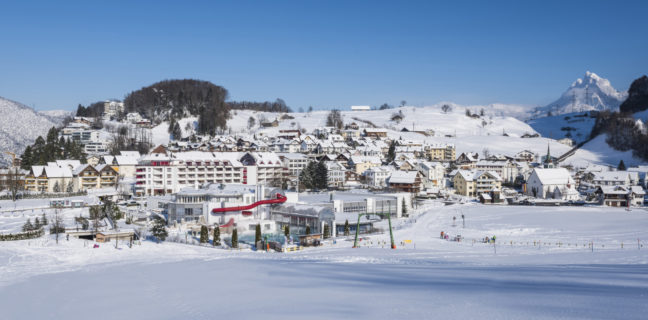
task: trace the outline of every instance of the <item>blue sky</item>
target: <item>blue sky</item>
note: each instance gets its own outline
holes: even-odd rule
[[[617,89],[626,90],[632,80],[648,72],[648,40],[645,23],[648,1],[513,1],[509,2],[489,1],[291,1],[86,1],[61,3],[52,1],[0,3],[0,96],[32,106],[39,110],[58,109],[75,109],[77,105],[112,98],[122,99],[127,93],[163,79],[188,78],[208,80],[229,90],[231,100],[273,100],[281,97],[294,109],[311,105],[317,108],[343,107],[356,104],[378,105],[384,102],[397,104],[403,99],[412,105],[427,105],[443,101],[452,101],[462,104],[515,103],[529,105],[544,105],[554,100],[576,79],[589,70],[609,79]]]

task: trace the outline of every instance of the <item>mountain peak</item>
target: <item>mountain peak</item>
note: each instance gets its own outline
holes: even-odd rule
[[[537,109],[535,117],[548,115],[550,111],[554,115],[567,113],[589,111],[618,110],[619,105],[627,98],[627,93],[618,91],[611,85],[610,81],[590,71],[586,71],[584,77],[576,79],[566,91],[562,94],[560,98],[544,107]]]

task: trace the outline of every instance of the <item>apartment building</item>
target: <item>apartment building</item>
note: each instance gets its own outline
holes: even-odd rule
[[[453,182],[456,193],[465,196],[476,197],[483,193],[488,193],[493,190],[501,190],[502,178],[496,173],[492,171],[462,170],[458,170],[453,179]]]
[[[433,145],[428,145],[424,147],[425,153],[430,161],[454,161],[456,157],[456,147],[452,144],[431,144]]]

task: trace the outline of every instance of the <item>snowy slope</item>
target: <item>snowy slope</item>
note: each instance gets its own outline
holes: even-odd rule
[[[586,111],[582,113],[569,113],[553,116],[534,119],[527,122],[535,130],[543,136],[555,139],[561,139],[567,137],[572,139],[577,143],[583,142],[589,138],[592,129],[595,123],[595,118],[590,117]]]
[[[482,134],[501,135],[503,131],[510,135],[519,136],[525,133],[536,133],[530,126],[519,120],[509,116],[501,116],[495,115],[503,111],[485,106],[465,106],[453,105],[452,112],[444,113],[441,109],[441,104],[424,107],[403,107],[386,110],[360,111],[341,111],[345,125],[355,121],[360,127],[368,127],[369,125],[353,118],[369,121],[378,127],[399,131],[404,128],[408,130],[424,131],[430,129],[434,131],[436,136],[455,135],[478,135]],[[289,113],[296,119],[280,120],[280,114],[265,112],[259,112],[247,110],[237,110],[227,124],[233,133],[243,134],[253,132],[269,132],[288,129],[305,128],[309,131],[316,128],[325,126],[329,111],[314,111],[310,113]],[[281,122],[277,128],[259,128],[259,117],[264,117],[270,121],[277,119]],[[472,118],[465,116],[465,110],[469,109],[473,113],[478,113],[482,107],[485,112],[485,117]],[[401,111],[404,116],[401,122],[390,121],[391,116]],[[249,117],[255,118],[256,124],[251,132],[247,126]]]
[[[438,143],[455,144],[458,155],[463,152],[477,152],[481,154],[486,150],[491,154],[515,155],[518,151],[529,150],[539,154],[545,154],[548,144],[553,155],[559,156],[572,148],[557,142],[566,132],[559,130],[565,126],[577,128],[572,133],[579,142],[589,135],[593,119],[571,115],[565,115],[533,120],[527,124],[515,118],[491,115],[485,110],[486,116],[475,119],[465,116],[466,107],[473,113],[479,112],[479,108],[454,105],[450,113],[443,113],[440,105],[426,107],[404,107],[388,110],[360,111],[341,111],[345,123],[355,122],[362,128],[371,126],[353,118],[369,121],[378,127],[387,128],[389,138],[423,141],[431,144]],[[228,120],[228,131],[237,136],[250,137],[255,134],[259,137],[265,134],[277,134],[280,130],[304,128],[309,132],[316,128],[325,126],[329,111],[314,111],[310,113],[289,113],[294,119],[280,120],[283,114],[245,110],[232,111],[232,118]],[[582,164],[592,163],[616,166],[622,157],[626,163],[638,164],[643,162],[632,158],[631,154],[614,151],[606,145],[603,138],[602,142],[592,143],[572,157],[566,163]],[[161,144],[169,142],[168,123],[163,123],[152,129],[154,144]],[[259,128],[259,120],[264,118],[269,121],[279,120],[279,127]],[[427,136],[414,132],[401,132],[402,127],[412,131],[412,127],[418,131],[434,130],[434,136]],[[195,118],[179,119],[184,137],[188,136],[185,127],[187,123],[194,123]],[[399,124],[390,120],[391,115],[400,112],[405,116]],[[540,133],[543,137],[533,138],[520,138],[525,133]],[[248,120],[251,116],[255,121],[255,125],[248,130]],[[566,116],[571,118],[565,121]]]
[[[571,164],[580,167],[585,167],[588,163],[617,166],[622,159],[627,166],[646,165],[647,162],[633,156],[631,151],[618,151],[610,147],[606,142],[607,134],[601,134],[584,145],[572,156],[566,159],[565,164]]]
[[[0,97],[0,113],[3,117],[0,117],[0,149],[3,153],[0,157],[0,166],[8,164],[9,159],[3,151],[10,151],[21,155],[26,146],[32,144],[38,136],[45,136],[50,128],[59,124],[58,120],[56,120],[35,111],[31,108],[22,104]]]
[[[63,120],[67,117],[74,116],[74,113],[70,111],[64,110],[45,110],[41,111],[38,111],[38,113],[45,116],[50,118],[52,121],[57,122],[63,122]]]
[[[423,204],[422,214],[412,211],[412,218],[394,220],[396,250],[384,248],[381,241],[388,241],[389,234],[364,236],[359,249],[351,249],[352,243],[342,237],[321,247],[286,254],[227,250],[174,243],[156,244],[147,240],[128,249],[123,241],[117,250],[112,241],[94,249],[91,242],[71,238],[56,245],[50,235],[35,240],[8,242],[0,246],[0,304],[3,319],[65,318],[81,319],[92,313],[99,319],[130,317],[152,319],[213,319],[216,313],[219,317],[242,319],[304,319],[352,318],[357,319],[473,319],[486,317],[496,319],[545,319],[568,318],[597,319],[643,319],[648,309],[644,301],[648,291],[647,221],[644,210],[602,207],[527,207],[469,204],[445,206],[438,201]],[[444,241],[438,238],[440,231],[465,237],[463,242]],[[497,236],[497,246],[474,241],[486,236]],[[466,216],[465,229],[460,220],[453,226],[452,217]],[[644,247],[638,251],[637,238]],[[411,244],[403,246],[404,240],[412,240]],[[594,251],[587,245],[594,242]]]
[[[608,80],[600,77],[594,73],[587,71],[584,77],[578,79],[564,92],[560,98],[544,107],[537,109],[534,113],[535,118],[545,116],[550,112],[554,115],[595,110],[599,111],[606,110],[618,111],[618,107],[627,98],[627,92],[622,91],[617,91]]]

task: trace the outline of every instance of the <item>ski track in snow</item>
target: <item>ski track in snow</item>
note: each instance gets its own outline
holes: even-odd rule
[[[167,242],[159,244],[147,241],[128,249],[123,242],[118,251],[112,243],[101,244],[99,249],[91,248],[91,242],[61,239],[58,246],[50,235],[38,239],[0,243],[0,309],[8,319],[50,317],[76,319],[95,311],[94,318],[107,319],[135,315],[139,318],[174,319],[210,319],[215,315],[251,319],[261,316],[272,319],[389,318],[471,318],[480,317],[504,319],[537,318],[617,318],[640,319],[648,309],[644,301],[648,293],[648,246],[641,250],[636,248],[636,238],[648,239],[648,210],[596,207],[542,207],[486,206],[473,203],[445,206],[438,202],[429,202],[412,212],[411,217],[393,221],[397,250],[389,249],[389,234],[362,235],[361,248],[351,249],[353,236],[323,246],[285,254],[245,251],[233,251]],[[579,242],[579,247],[559,247],[555,245],[510,245],[510,242],[540,241],[544,243]],[[462,243],[438,239],[440,230],[466,237]],[[497,235],[497,247],[470,240]],[[582,244],[593,240],[598,245],[593,252]],[[466,228],[462,227],[461,214],[466,215]],[[403,247],[404,240],[413,240]]]

